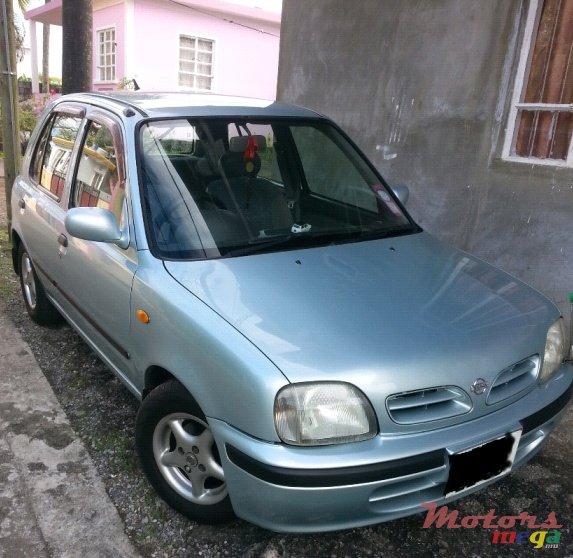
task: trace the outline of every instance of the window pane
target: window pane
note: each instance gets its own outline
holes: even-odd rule
[[[245,255],[254,250],[280,250],[296,246],[328,246],[335,240],[352,242],[375,238],[391,230],[412,231],[411,225],[369,166],[346,140],[333,128],[317,121],[301,124],[282,118],[252,122],[203,118],[194,123],[192,119],[149,121],[141,126],[140,168],[149,244],[160,256],[176,259],[214,258],[224,255]],[[329,187],[331,177],[337,178],[337,183]],[[304,235],[297,240],[293,236],[296,231]],[[190,139],[196,143],[190,155]],[[316,192],[322,179],[322,194]],[[337,170],[329,171],[331,164]]]
[[[192,74],[188,74],[180,73],[179,76],[179,85],[187,87],[193,87],[194,85],[194,77]]]
[[[260,171],[256,174],[260,178],[265,178],[271,180],[277,184],[282,184],[283,181],[278,164],[276,149],[276,143],[272,127],[268,124],[249,124],[249,132],[253,135],[259,138],[264,138],[264,146],[257,150],[261,163]],[[240,135],[234,123],[228,127],[229,140],[232,144],[235,140],[233,138]]]
[[[119,222],[121,214],[121,203],[123,199],[123,187],[120,183],[117,166],[116,151],[112,135],[108,128],[92,121],[89,128],[83,148],[74,185],[73,201],[75,206],[82,207],[99,207],[112,210]]]
[[[185,60],[194,60],[195,56],[194,51],[186,49],[180,49],[179,54],[180,59]]]
[[[194,62],[182,61],[180,61],[179,68],[181,71],[186,72],[191,72],[195,69],[195,65]]]
[[[62,194],[69,167],[71,154],[78,132],[81,122],[81,118],[64,115],[58,115],[54,120],[42,153],[38,150],[36,158],[42,157],[41,167],[39,170],[35,161],[35,179],[37,179],[40,185],[58,197]]]
[[[361,173],[351,160],[346,157],[339,146],[318,129],[309,127],[292,127],[292,133],[301,159],[309,189],[313,192],[335,200],[356,205],[375,212],[377,207],[377,201],[374,192],[370,189],[365,187],[365,181]]]
[[[44,158],[44,154],[48,145],[53,118],[45,125],[41,138],[38,142],[35,153],[34,153],[30,168],[30,175],[33,180],[38,183],[40,182],[42,167],[42,162]]]
[[[196,79],[196,85],[197,89],[206,90],[210,90],[211,88],[211,78],[197,75],[195,79]]]
[[[573,0],[544,0],[539,26],[535,40],[530,70],[523,102],[532,103],[573,104]],[[545,111],[522,111],[519,117],[515,151],[518,156],[566,160],[573,129],[573,120],[570,114]]]

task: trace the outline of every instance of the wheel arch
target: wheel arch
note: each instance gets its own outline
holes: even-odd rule
[[[172,379],[180,381],[176,376],[163,367],[156,365],[152,365],[146,370],[144,388],[142,394],[142,399],[144,399],[156,388],[162,384]]]

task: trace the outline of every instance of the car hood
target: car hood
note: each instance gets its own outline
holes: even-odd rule
[[[526,357],[543,353],[547,329],[559,315],[555,306],[539,293],[512,277],[472,256],[444,245],[425,232],[392,238],[223,259],[191,262],[165,262],[166,269],[174,278],[236,328],[272,360],[291,382],[338,380],[354,383],[381,406],[389,394],[438,386],[459,386],[467,392],[478,377],[490,383],[500,371]]]

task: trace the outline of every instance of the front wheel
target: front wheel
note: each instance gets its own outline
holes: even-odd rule
[[[136,446],[143,470],[152,485],[158,493],[170,506],[191,519],[207,523],[221,523],[232,518],[233,514],[219,454],[210,428],[199,406],[178,381],[169,380],[150,393],[141,404],[136,421]]]
[[[28,313],[33,320],[40,325],[49,325],[57,323],[62,319],[59,313],[47,297],[43,287],[39,280],[30,257],[23,244],[20,244],[18,252],[18,259],[20,283],[25,305]]]

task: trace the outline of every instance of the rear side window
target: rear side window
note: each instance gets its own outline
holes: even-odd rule
[[[66,177],[69,170],[73,147],[82,121],[81,117],[62,114],[56,114],[47,123],[42,132],[36,147],[31,164],[30,171],[31,178],[41,187],[55,196],[59,199],[63,191]]]

